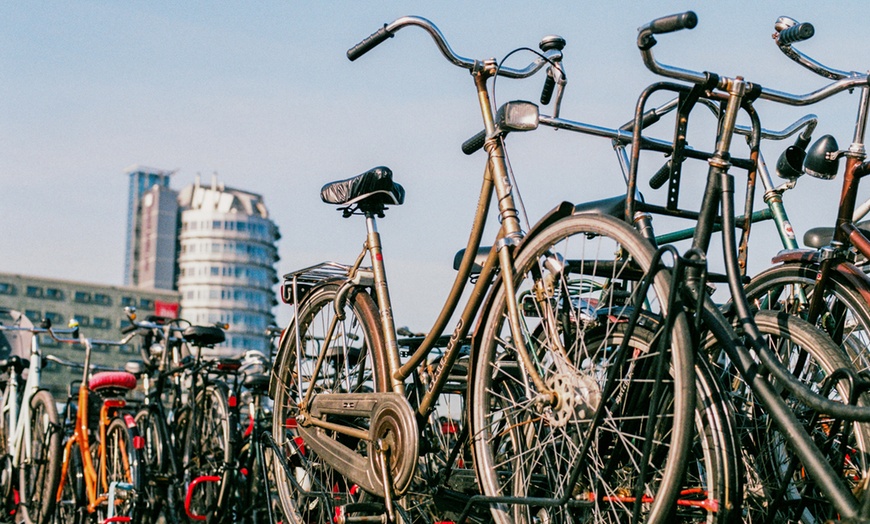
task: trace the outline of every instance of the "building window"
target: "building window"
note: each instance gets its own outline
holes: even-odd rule
[[[53,326],[62,326],[65,324],[64,320],[64,316],[59,313],[55,312],[47,311],[45,314],[45,318],[49,320]]]
[[[154,308],[154,301],[150,299],[145,298],[141,298],[140,301],[140,308],[147,310],[153,310]]]
[[[133,297],[126,296],[122,296],[121,299],[121,306],[124,307],[132,306],[136,307],[136,299]]]
[[[41,312],[37,310],[25,310],[25,315],[30,321],[36,325],[40,323],[42,319]]]
[[[2,282],[0,282],[0,294],[7,295],[16,295],[16,288],[13,284]]]
[[[46,288],[44,297],[48,299],[62,301],[65,297],[64,291],[56,288]]]
[[[26,296],[33,298],[43,298],[43,288],[36,286],[26,286]]]
[[[107,318],[101,317],[93,317],[92,321],[92,325],[96,328],[103,329],[111,329],[111,320]]]
[[[92,297],[91,293],[82,291],[76,291],[74,294],[74,301],[80,303],[92,303]]]
[[[77,321],[78,322],[80,327],[87,327],[91,326],[91,320],[89,316],[85,315],[79,315],[78,314],[74,315],[74,317]]]
[[[102,305],[109,306],[112,304],[112,300],[111,296],[105,294],[99,293],[95,293],[94,298],[94,303]]]

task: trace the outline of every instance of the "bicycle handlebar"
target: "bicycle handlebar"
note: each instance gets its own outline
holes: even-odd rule
[[[482,61],[475,60],[460,56],[454,52],[437,26],[427,19],[417,16],[403,16],[390,23],[385,25],[374,33],[349,49],[347,53],[348,60],[353,61],[365,54],[389,38],[393,37],[395,32],[407,26],[417,26],[427,31],[433,39],[444,57],[454,65],[473,71],[482,64]],[[538,58],[525,67],[520,69],[502,66],[498,68],[497,75],[510,78],[526,78],[534,74],[551,60],[556,61],[561,59],[561,49],[552,49],[544,52],[544,58]]]
[[[652,48],[656,42],[652,35],[661,33],[661,26],[672,32],[681,29],[695,27],[685,23],[681,25],[672,21],[673,20],[691,21],[690,11],[681,15],[673,15],[652,21],[639,29],[638,44],[645,65],[649,70],[658,75],[696,84],[704,84],[709,80],[709,74],[681,68],[660,63],[653,57]],[[839,76],[832,77],[835,81],[815,91],[802,95],[798,95],[771,89],[747,83],[747,89],[758,88],[760,98],[787,105],[800,106],[817,103],[837,93],[859,87],[865,87],[869,84],[867,74],[837,72],[821,66],[826,71],[835,73]],[[726,89],[733,80],[726,77],[719,77],[717,88]],[[794,57],[802,64],[824,76],[828,76]],[[789,46],[779,46],[786,47],[793,51]]]
[[[775,30],[774,39],[782,52],[791,59],[807,69],[823,77],[835,80],[865,76],[853,71],[844,71],[829,67],[813,59],[804,53],[792,47],[791,44],[808,39],[814,35],[814,27],[808,23],[800,23],[789,17],[780,17],[775,24]],[[794,33],[799,30],[795,28],[809,26],[812,31],[804,38],[796,38]],[[808,31],[803,29],[804,34]]]

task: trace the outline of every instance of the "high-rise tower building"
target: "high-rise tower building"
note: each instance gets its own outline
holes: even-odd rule
[[[275,243],[280,237],[277,226],[271,221],[261,196],[243,190],[227,188],[214,177],[211,186],[202,186],[199,181],[179,192],[178,202],[181,210],[181,228],[179,234],[178,273],[177,284],[184,318],[196,324],[204,325],[220,322],[230,324],[226,343],[221,345],[221,353],[232,354],[247,350],[265,350],[269,342],[264,329],[275,321],[272,310],[276,302],[273,286],[278,281],[274,266],[278,258]]]
[[[169,188],[170,178],[174,172],[134,165],[126,170],[129,178],[128,208],[124,279],[124,285],[155,289],[175,289],[177,211],[176,192]]]

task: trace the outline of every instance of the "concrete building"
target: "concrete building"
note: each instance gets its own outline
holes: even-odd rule
[[[8,308],[22,312],[36,326],[46,317],[57,327],[66,327],[71,318],[75,318],[79,324],[83,335],[91,339],[118,340],[122,338],[120,328],[128,324],[124,310],[124,306],[136,306],[141,319],[150,314],[173,316],[178,315],[179,293],[175,291],[157,290],[147,290],[135,287],[122,287],[4,273],[0,273],[0,308]],[[65,401],[70,382],[81,378],[81,370],[68,368],[49,362],[43,375],[43,382],[58,401]],[[139,359],[138,341],[125,347],[94,346],[91,363],[121,369],[128,360]],[[59,344],[46,335],[40,335],[39,342],[45,354],[52,354],[69,361],[84,363],[84,347],[80,345]],[[0,353],[0,358],[7,356]]]
[[[260,195],[218,184],[216,176],[210,186],[204,186],[198,181],[180,191],[178,201],[181,212],[181,226],[179,234],[178,277],[177,281],[184,318],[195,324],[206,325],[218,322],[229,324],[226,342],[217,349],[220,354],[231,355],[248,350],[265,350],[269,341],[265,334],[265,328],[274,323],[273,308],[277,303],[273,288],[277,281],[275,265],[278,259],[275,243],[280,237],[277,226],[272,222]]]
[[[126,173],[129,178],[128,207],[124,278],[125,285],[141,287],[147,289],[175,289],[177,210],[177,193],[170,188],[170,178],[175,172],[134,165],[127,169]]]

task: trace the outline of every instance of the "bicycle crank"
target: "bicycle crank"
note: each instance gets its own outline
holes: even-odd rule
[[[331,393],[314,396],[307,415],[297,417],[298,430],[306,445],[334,469],[366,491],[382,498],[402,496],[410,485],[415,469],[419,452],[419,431],[413,409],[402,395],[395,393]],[[378,444],[389,448],[387,475],[383,470]],[[392,486],[384,486],[385,478]],[[368,429],[359,429],[367,425]]]

